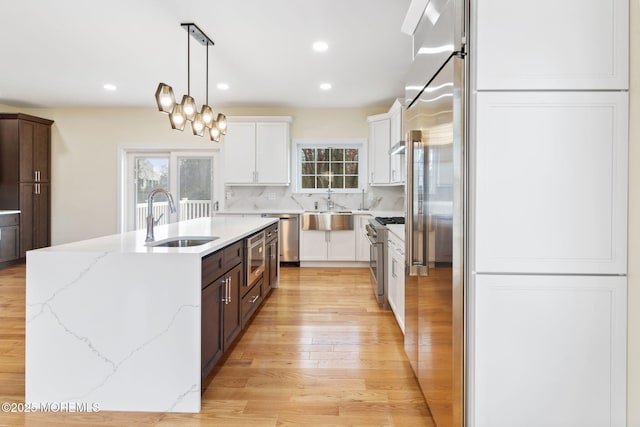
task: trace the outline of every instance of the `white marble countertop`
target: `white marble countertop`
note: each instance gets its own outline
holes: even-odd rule
[[[51,252],[90,252],[131,253],[196,254],[203,256],[216,251],[257,231],[273,223],[278,222],[278,218],[247,217],[242,218],[232,216],[228,217],[208,217],[157,226],[154,228],[155,244],[174,237],[218,237],[218,239],[200,246],[188,247],[154,247],[145,245],[146,229],[107,236],[39,249],[36,251]]]
[[[18,214],[22,211],[18,210],[0,210],[0,215],[17,214]]]

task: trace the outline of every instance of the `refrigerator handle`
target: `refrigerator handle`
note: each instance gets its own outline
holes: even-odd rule
[[[407,167],[407,197],[406,239],[406,245],[407,252],[406,256],[408,273],[411,276],[428,276],[428,248],[427,205],[426,192],[428,175],[426,170],[428,153],[422,141],[422,131],[412,130],[409,135],[406,153]]]

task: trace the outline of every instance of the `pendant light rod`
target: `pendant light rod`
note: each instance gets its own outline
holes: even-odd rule
[[[207,105],[209,104],[208,97],[209,92],[208,91],[208,78],[209,58],[209,44],[207,44],[206,49],[206,99],[205,104]]]
[[[187,95],[191,96],[190,95],[190,42],[189,31],[187,36],[188,56],[188,80],[188,86]]]

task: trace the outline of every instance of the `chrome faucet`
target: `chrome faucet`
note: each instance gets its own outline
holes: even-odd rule
[[[328,189],[327,208],[327,210],[332,210],[334,207],[334,202],[331,198],[331,188],[329,185]]]
[[[160,214],[157,220],[154,219],[153,212],[153,200],[154,196],[158,193],[162,193],[166,195],[169,204],[170,212],[175,214],[176,210],[173,198],[169,192],[161,188],[156,188],[150,192],[147,202],[148,204],[147,208],[148,212],[146,219],[147,226],[147,230],[145,242],[149,242],[154,241],[154,226],[158,224],[164,213]]]

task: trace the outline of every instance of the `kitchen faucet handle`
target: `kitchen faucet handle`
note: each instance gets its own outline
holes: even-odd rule
[[[158,225],[159,222],[164,215],[164,213],[161,213],[157,219],[153,221],[154,223],[154,225]]]

